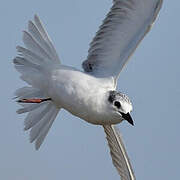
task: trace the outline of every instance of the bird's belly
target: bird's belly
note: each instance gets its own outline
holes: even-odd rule
[[[85,74],[79,71],[74,71],[58,70],[52,74],[52,77],[49,90],[49,95],[57,106],[60,108],[64,108],[72,114],[81,118],[90,123],[95,124],[110,124],[119,123],[117,122],[112,122],[112,121],[108,114],[107,115],[104,106],[103,108],[102,102],[104,101],[104,97],[107,90],[106,88],[100,86],[102,86],[102,85],[97,79],[91,76]]]

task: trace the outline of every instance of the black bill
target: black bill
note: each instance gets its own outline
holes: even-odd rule
[[[126,120],[132,125],[134,126],[134,123],[130,115],[130,113],[125,114],[121,112],[122,117]]]

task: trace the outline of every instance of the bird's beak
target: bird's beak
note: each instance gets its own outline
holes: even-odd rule
[[[134,123],[130,115],[130,113],[128,113],[126,114],[121,112],[122,117],[126,120],[132,125],[134,126]]]

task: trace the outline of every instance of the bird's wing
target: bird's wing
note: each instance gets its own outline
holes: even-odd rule
[[[113,125],[104,125],[104,130],[106,134],[106,139],[107,137],[108,144],[110,148],[110,152],[112,159],[112,161],[118,172],[121,177],[121,180],[134,180],[136,179],[129,159],[123,143],[122,140],[120,133],[117,128]]]
[[[113,5],[110,11],[107,15],[100,28],[90,45],[87,59],[81,64],[85,72],[88,72],[95,76],[102,77],[113,77],[118,78],[120,72],[126,63],[131,54],[132,54],[140,42],[146,34],[151,28],[152,25],[155,20],[162,5],[163,0],[114,0]]]

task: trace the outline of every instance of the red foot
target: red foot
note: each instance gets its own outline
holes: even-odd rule
[[[48,99],[21,99],[16,102],[23,103],[40,103],[46,101],[51,100],[51,98],[46,98]]]

